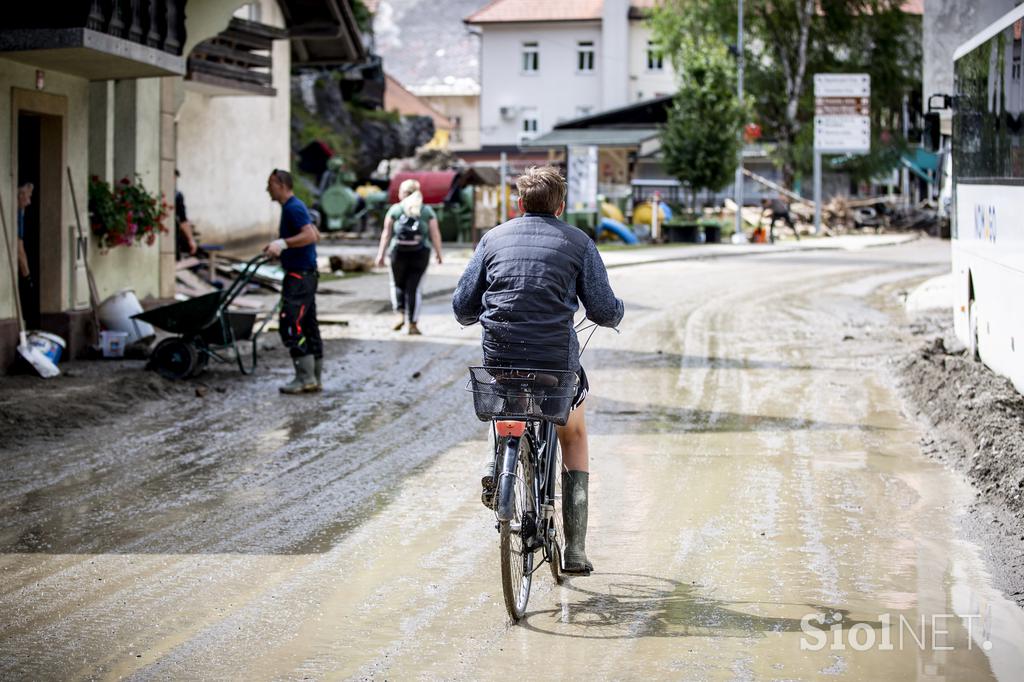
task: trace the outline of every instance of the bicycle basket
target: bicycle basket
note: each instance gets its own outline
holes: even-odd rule
[[[565,425],[576,394],[578,379],[576,372],[514,368],[477,366],[469,368],[470,378],[466,388],[473,394],[475,411],[482,422],[498,418],[528,420],[534,419],[552,422],[558,425]]]

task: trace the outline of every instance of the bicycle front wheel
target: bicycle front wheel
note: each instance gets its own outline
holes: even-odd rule
[[[512,485],[513,501],[511,519],[499,522],[502,586],[507,611],[513,622],[518,622],[525,613],[531,587],[534,553],[527,548],[532,542],[536,523],[533,467],[528,439],[520,438],[513,477],[504,473],[499,484],[499,494],[504,485]]]
[[[562,487],[561,483],[562,465],[562,456],[554,427],[549,430],[549,447],[554,448],[554,455],[551,459],[551,469],[550,474],[554,479],[554,495],[552,500],[553,510],[552,522],[555,530],[554,536],[550,544],[550,568],[552,576],[557,585],[561,585],[564,581],[564,575],[562,571],[562,550],[564,543],[564,533],[562,513]]]

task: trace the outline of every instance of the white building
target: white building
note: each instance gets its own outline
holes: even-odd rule
[[[646,17],[655,0],[563,0],[554,4],[534,0],[496,0],[464,20],[479,29],[481,56],[480,137],[482,147],[511,147],[552,129],[559,122],[675,92],[676,86],[671,64],[658,50]]]

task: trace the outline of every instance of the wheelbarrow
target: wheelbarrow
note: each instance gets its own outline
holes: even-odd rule
[[[260,255],[247,262],[239,275],[227,288],[136,314],[134,318],[147,322],[158,328],[177,335],[161,341],[152,351],[147,367],[170,379],[185,379],[200,374],[211,359],[227,363],[235,361],[243,375],[251,374],[255,369],[258,359],[258,337],[277,311],[277,305],[256,329],[257,312],[228,310],[231,303],[243,292],[254,276],[258,268],[270,259]],[[239,347],[239,341],[251,341],[251,358],[247,361]]]

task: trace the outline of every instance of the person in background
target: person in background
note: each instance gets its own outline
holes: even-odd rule
[[[25,211],[31,203],[34,186],[32,182],[25,182],[19,185],[17,192],[17,255],[19,275],[19,289],[18,294],[21,300],[21,307],[28,326],[38,326],[35,320],[30,320],[31,313],[36,307],[32,299],[35,286],[25,246]]]
[[[180,261],[185,253],[191,256],[195,255],[197,250],[192,223],[188,220],[183,193],[175,187],[175,214],[176,236],[176,259]],[[180,178],[180,172],[175,168],[175,179]]]
[[[406,179],[399,187],[399,202],[391,207],[386,213],[377,256],[377,266],[384,266],[386,254],[390,258],[392,305],[397,317],[393,327],[397,332],[408,322],[408,335],[419,335],[418,318],[422,301],[420,284],[429,264],[430,250],[434,250],[437,264],[443,263],[442,248],[438,220],[432,208],[424,205],[419,182],[414,179]]]
[[[799,242],[800,236],[796,228],[790,212],[789,205],[780,197],[776,197],[772,199],[764,199],[762,205],[763,207],[762,214],[766,211],[771,211],[771,220],[769,228],[769,243],[775,243],[775,223],[780,220],[792,230]]]
[[[274,169],[268,178],[267,191],[273,200],[281,204],[279,238],[269,243],[263,250],[266,255],[279,259],[285,274],[282,286],[282,309],[280,315],[279,332],[284,345],[289,348],[296,375],[292,381],[279,389],[282,393],[290,395],[322,391],[323,348],[316,315],[316,294],[318,279],[316,244],[319,240],[319,232],[313,224],[307,207],[293,192],[293,178],[287,171]]]

